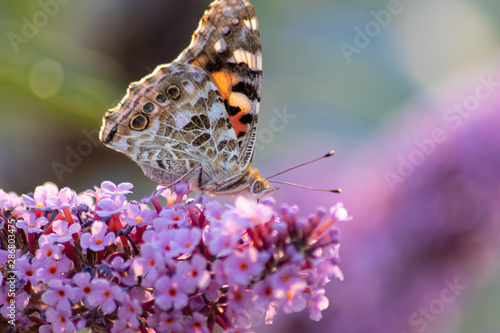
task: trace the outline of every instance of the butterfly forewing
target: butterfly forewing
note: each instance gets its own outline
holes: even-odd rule
[[[255,13],[249,2],[245,0],[231,0],[227,1],[215,1],[201,19],[199,27],[194,34],[190,45],[175,61],[191,63],[205,69],[219,89],[238,140],[240,155],[239,162],[243,169],[248,165],[252,157],[256,133],[261,93],[262,59],[259,29]]]

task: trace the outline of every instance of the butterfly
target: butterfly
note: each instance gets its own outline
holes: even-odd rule
[[[262,69],[262,57],[259,28],[254,9],[247,0],[219,0],[213,2],[202,18],[189,46],[171,63],[158,66],[153,72],[128,87],[127,93],[118,106],[105,113],[99,138],[105,145],[126,155],[139,165],[146,176],[164,186],[169,186],[181,182],[187,183],[193,189],[214,195],[243,195],[259,199],[277,190],[251,166],[256,137],[261,97]]]

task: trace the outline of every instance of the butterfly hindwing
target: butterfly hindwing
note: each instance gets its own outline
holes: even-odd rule
[[[105,119],[111,123],[116,123],[117,127],[113,134],[115,138],[109,138],[109,145],[123,152],[138,163],[148,177],[164,185],[170,185],[201,165],[211,164],[214,160],[219,161],[221,168],[236,164],[238,157],[237,140],[218,89],[203,70],[193,65],[178,63],[173,63],[158,67],[154,72],[138,82],[131,85],[120,106],[108,112]],[[220,178],[220,175],[202,174],[203,182],[210,182],[209,178]]]
[[[239,154],[238,163],[243,170],[251,161],[255,141],[261,93],[262,59],[258,25],[254,10],[247,0],[225,0],[214,2],[201,20],[198,28],[195,32],[190,46],[174,61],[193,64],[202,68],[207,72],[218,88],[231,121],[236,136],[238,140]]]

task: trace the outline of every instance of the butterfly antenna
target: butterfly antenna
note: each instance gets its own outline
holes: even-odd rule
[[[312,188],[314,187],[305,186],[287,182],[277,181],[271,181],[269,182],[274,183],[288,185],[306,189],[318,191],[327,192],[337,193],[341,193],[341,189],[336,189],[332,190],[326,189]]]
[[[293,170],[304,166],[315,162],[325,158],[333,156],[335,152],[333,150],[328,153],[320,157],[310,161],[293,167],[278,173],[273,175],[269,177],[266,178],[269,179],[288,172]],[[290,183],[290,184],[287,185],[295,185]],[[295,186],[302,187],[297,185]]]

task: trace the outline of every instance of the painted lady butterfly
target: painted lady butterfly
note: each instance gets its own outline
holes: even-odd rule
[[[219,0],[213,2],[202,18],[189,46],[172,63],[158,66],[153,73],[130,85],[126,95],[117,107],[108,111],[104,117],[99,139],[109,147],[125,154],[137,163],[148,177],[162,185],[170,186],[178,182],[188,183],[194,189],[214,195],[246,195],[258,199],[278,189],[273,187],[250,166],[254,150],[261,94],[262,57],[258,25],[254,10],[248,0]]]

